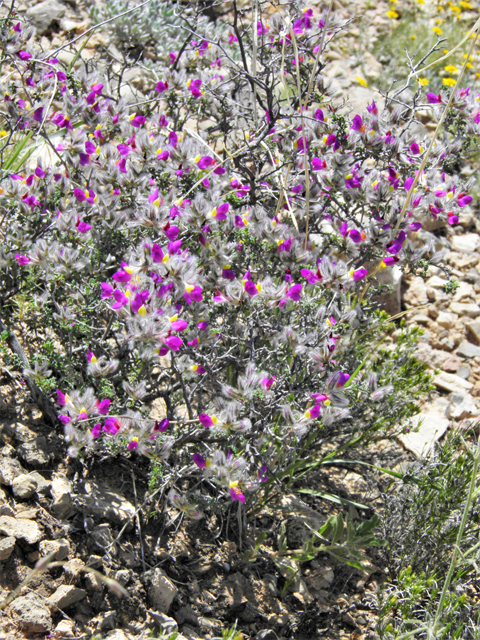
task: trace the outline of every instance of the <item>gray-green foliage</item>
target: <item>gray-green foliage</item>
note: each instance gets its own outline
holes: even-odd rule
[[[478,524],[480,517],[480,504],[475,484],[478,478],[478,453],[466,446],[460,433],[451,433],[433,457],[421,461],[414,465],[399,483],[386,494],[386,513],[382,523],[387,552],[386,560],[390,579],[382,587],[379,594],[379,631],[382,639],[405,638],[410,636],[454,640],[462,638],[478,638],[478,612],[471,599],[469,585],[478,570]]]
[[[128,14],[106,24],[104,28],[107,29],[115,45],[125,52],[134,51],[138,54],[148,48],[157,62],[169,62],[168,56],[169,52],[176,52],[189,36],[194,39],[203,38],[207,40],[218,38],[219,32],[227,30],[229,25],[220,25],[209,20],[207,16],[193,12],[192,8],[176,2],[159,0],[151,0],[151,2],[134,12]],[[93,7],[91,11],[91,17],[97,23],[107,20],[132,9],[140,3],[134,0],[106,0],[101,6]]]

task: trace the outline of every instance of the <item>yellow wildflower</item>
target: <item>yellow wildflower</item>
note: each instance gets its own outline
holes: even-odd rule
[[[451,64],[444,67],[445,71],[450,74],[454,74],[458,73],[458,69],[452,64]]]
[[[430,81],[426,78],[421,78],[420,76],[417,80],[417,82],[419,85],[420,86],[428,86],[429,82]]]
[[[414,34],[412,34],[411,37],[412,40],[415,40],[416,39],[416,35]]]
[[[462,0],[459,3],[462,8],[467,9],[471,9],[472,7],[473,6],[469,3]]]
[[[442,78],[444,79],[442,81],[444,85],[451,87],[455,85],[456,84],[456,80],[452,78]]]
[[[450,6],[450,10],[458,15],[459,13],[460,15],[461,11],[460,7],[453,5],[454,6]]]
[[[365,79],[362,78],[357,76],[356,79],[357,83],[364,87],[368,87],[368,84]]]
[[[469,62],[467,62],[466,65],[467,68],[472,69],[473,69],[473,64]]]
[[[443,31],[441,28],[437,27],[432,27],[432,31],[437,35],[442,35]]]
[[[390,9],[390,10],[386,12],[387,17],[391,19],[395,19],[399,18],[399,14],[395,11],[392,9]]]

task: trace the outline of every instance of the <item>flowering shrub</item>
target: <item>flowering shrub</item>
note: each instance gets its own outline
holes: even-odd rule
[[[188,495],[191,477],[237,504],[264,500],[303,473],[349,448],[402,429],[403,420],[417,411],[415,401],[429,386],[428,374],[412,355],[419,330],[400,328],[395,342],[380,346],[394,326],[373,300],[384,290],[376,281],[377,272],[394,266],[423,274],[431,263],[442,267],[442,253],[418,237],[425,221],[440,217],[455,225],[460,211],[472,201],[467,184],[452,172],[450,160],[478,130],[479,98],[467,88],[457,91],[451,107],[458,127],[433,146],[427,159],[428,139],[409,134],[413,114],[408,107],[395,108],[394,95],[382,112],[373,99],[364,113],[345,114],[323,72],[322,52],[326,42],[343,27],[327,11],[301,10],[293,3],[267,19],[259,17],[254,34],[236,9],[228,44],[192,38],[181,50],[171,51],[167,63],[142,103],[129,108],[106,78],[87,65],[76,71],[64,68],[55,56],[37,51],[28,31],[11,15],[2,22],[3,95],[0,276],[4,323],[38,339],[25,373],[58,408],[58,424],[63,423],[71,456],[97,450],[144,456],[170,467],[178,485],[169,499],[186,514],[198,518],[200,511]],[[45,150],[30,157],[28,168],[10,169],[23,152],[42,137]],[[448,89],[426,95],[434,115],[446,108]]]

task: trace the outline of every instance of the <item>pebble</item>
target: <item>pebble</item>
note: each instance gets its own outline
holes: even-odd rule
[[[56,540],[46,540],[41,542],[39,546],[39,550],[42,556],[47,556],[53,554],[52,560],[56,561],[60,561],[68,557],[68,555],[70,552],[70,542],[66,539],[60,539]]]
[[[29,474],[21,474],[14,479],[12,483],[12,488],[14,496],[19,499],[24,500],[29,499],[35,492],[37,488],[37,483],[35,479]]]
[[[472,253],[478,249],[480,245],[480,238],[478,234],[474,233],[467,233],[469,234],[457,235],[453,236],[452,241],[451,247],[453,251]]]
[[[468,316],[472,318],[476,318],[480,313],[480,307],[475,303],[470,303],[452,302],[449,307],[452,312],[460,316]]]
[[[157,568],[150,572],[149,571],[147,589],[148,596],[153,608],[163,613],[167,613],[178,591],[177,587],[171,582],[161,569]]]
[[[10,605],[10,611],[13,615],[14,621],[19,628],[26,633],[46,633],[52,630],[52,620],[49,610],[36,594],[30,593],[25,596],[18,598]]]
[[[446,391],[453,392],[457,391],[461,393],[465,393],[465,391],[468,391],[473,388],[473,384],[470,382],[454,374],[450,374],[445,372],[442,372],[434,377],[434,382],[437,387]]]
[[[87,592],[72,585],[61,585],[46,601],[52,606],[63,610],[85,598]]]
[[[468,358],[472,358],[480,356],[480,347],[473,344],[467,341],[463,341],[457,349],[456,353],[460,356]]]
[[[14,551],[15,545],[15,538],[12,536],[11,536],[0,539],[0,561],[4,561],[8,559]]]
[[[65,6],[53,0],[46,0],[30,7],[26,12],[26,17],[29,21],[37,30],[40,35],[46,32],[54,22],[58,21],[65,15]]]
[[[8,536],[12,536],[16,539],[21,539],[30,544],[34,544],[42,540],[44,534],[37,522],[22,518],[16,518],[8,516],[0,516],[0,534]]]
[[[472,322],[467,322],[465,326],[466,326],[467,329],[478,343],[480,343],[480,322],[476,321],[470,321]]]
[[[20,458],[26,463],[34,467],[42,467],[47,465],[50,461],[50,450],[46,439],[43,435],[34,439],[28,441],[19,446],[17,451]]]

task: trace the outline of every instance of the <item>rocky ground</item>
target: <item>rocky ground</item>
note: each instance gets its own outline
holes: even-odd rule
[[[374,640],[379,637],[375,632],[378,583],[386,576],[373,557],[370,570],[363,573],[321,557],[300,566],[291,588],[283,594],[286,580],[271,561],[246,564],[233,539],[225,543],[222,533],[230,525],[218,516],[189,523],[177,519],[174,511],[157,510],[162,494],[151,489],[146,468],[132,459],[108,459],[68,460],[61,430],[55,433],[43,424],[41,412],[31,403],[18,374],[0,363],[0,599],[6,598],[29,575],[39,559],[53,553],[54,567],[33,576],[19,591],[0,617],[0,640],[42,637],[63,638],[88,638],[93,634],[111,640],[154,638],[157,632],[178,630],[184,638],[211,640],[237,621],[244,636],[264,640],[307,638]],[[445,275],[431,268],[427,280],[404,277],[392,299],[393,308],[409,310],[408,321],[426,328],[417,354],[434,370],[436,389],[423,405],[420,429],[403,437],[401,442],[380,442],[371,453],[373,461],[398,469],[423,454],[450,428],[457,427],[480,415],[480,220],[475,212],[465,210],[459,225],[422,231],[425,242],[432,234],[437,245],[448,249],[447,262],[459,286],[454,296],[445,294]],[[329,72],[344,95],[346,91],[358,111],[371,99],[371,90],[358,85],[357,76],[374,84],[383,68],[368,50],[390,23],[385,14],[390,5],[381,2],[373,5],[357,3],[358,16],[328,55],[334,62]],[[89,27],[88,6],[81,3],[48,0],[17,5],[36,26],[44,50],[59,46]],[[280,534],[279,522],[285,524],[289,548],[299,548],[309,532],[304,523],[318,527],[332,511],[332,505],[313,498],[306,503],[286,494],[280,507],[267,511],[258,524],[274,543]],[[376,484],[345,468],[319,476],[318,485],[372,508],[380,507],[381,475]],[[89,58],[109,44],[102,32],[94,34],[81,56]],[[126,596],[108,584],[112,578],[126,590]],[[69,63],[73,54],[66,50],[61,53]],[[352,518],[359,517],[355,507],[349,507]]]

